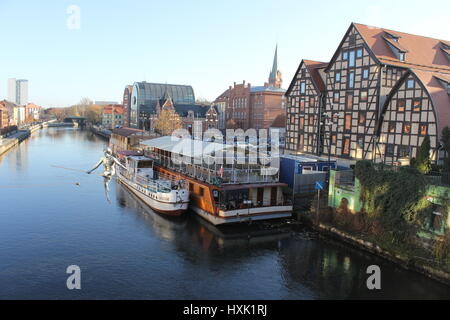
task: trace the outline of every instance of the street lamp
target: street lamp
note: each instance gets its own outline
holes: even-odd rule
[[[327,126],[328,128],[328,136],[329,140],[328,147],[328,160],[327,181],[327,189],[329,186],[330,175],[331,167],[331,152],[332,136],[331,132],[333,123],[337,120],[340,114],[341,113],[333,113],[331,115],[327,113],[325,114],[324,115],[324,122],[322,122],[322,124]]]

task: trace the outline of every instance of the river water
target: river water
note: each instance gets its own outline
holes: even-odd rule
[[[450,299],[450,288],[416,273],[406,271],[386,261],[320,236],[304,228],[288,228],[266,223],[251,227],[241,226],[218,230],[191,214],[181,219],[169,219],[153,212],[113,179],[106,190],[103,178],[98,175],[88,175],[83,172],[93,167],[102,155],[107,142],[87,131],[69,128],[48,128],[38,132],[19,146],[0,158],[0,299]],[[381,291],[371,291],[366,288],[367,267],[375,264],[381,267]],[[81,267],[81,290],[67,290],[67,269],[71,264]]]

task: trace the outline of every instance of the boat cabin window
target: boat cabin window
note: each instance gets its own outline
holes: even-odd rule
[[[152,168],[152,161],[148,160],[150,161],[139,161],[138,164],[138,168]]]
[[[223,199],[224,204],[226,205],[228,210],[231,210],[238,209],[246,205],[244,202],[245,201],[249,199],[249,191],[248,189],[246,190],[233,190],[225,191]]]

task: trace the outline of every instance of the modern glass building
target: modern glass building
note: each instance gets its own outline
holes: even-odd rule
[[[155,114],[155,108],[159,100],[163,98],[166,93],[170,96],[174,104],[182,104],[191,105],[195,104],[195,95],[192,86],[154,83],[140,82],[135,82],[132,89],[130,111],[130,127],[138,128],[141,127],[140,120],[144,115]]]

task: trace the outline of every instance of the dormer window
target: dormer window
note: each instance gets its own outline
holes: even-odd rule
[[[450,96],[450,77],[440,76],[435,76],[435,77],[440,83],[443,87],[445,90],[446,88],[447,94],[449,94]]]
[[[398,42],[400,37],[401,36],[396,35],[392,33],[388,32],[385,31],[386,35],[387,38],[391,39],[396,42]]]
[[[445,50],[450,50],[450,44],[449,44],[442,42],[441,41],[442,48]]]
[[[401,61],[405,61],[406,59],[406,53],[409,51],[403,45],[399,43],[399,38],[401,37],[392,34],[392,33],[385,32],[386,34],[383,38],[386,42],[396,57],[398,59]]]

